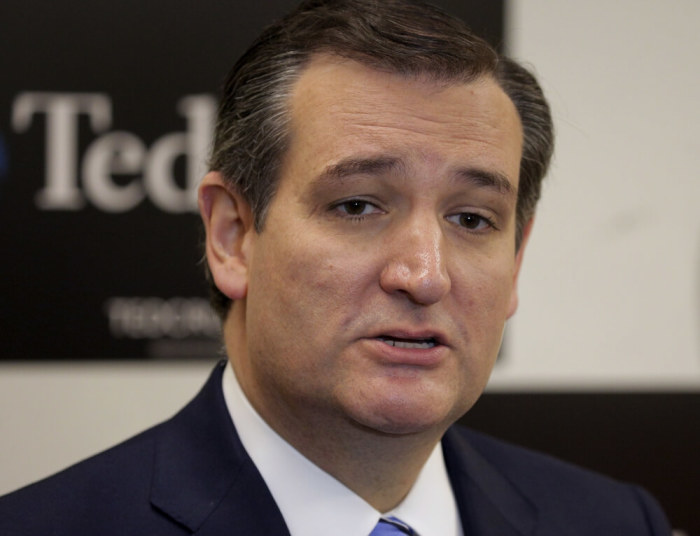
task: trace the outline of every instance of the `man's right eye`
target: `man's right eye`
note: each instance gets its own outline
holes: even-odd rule
[[[362,217],[373,213],[378,210],[376,206],[369,202],[359,199],[351,199],[337,204],[334,208],[344,214],[353,217]]]

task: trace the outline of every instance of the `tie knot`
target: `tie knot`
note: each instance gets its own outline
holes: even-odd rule
[[[387,536],[406,535],[415,536],[416,534],[411,527],[396,517],[391,516],[381,518],[369,536]]]

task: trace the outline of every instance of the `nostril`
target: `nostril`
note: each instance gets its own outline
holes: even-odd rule
[[[449,279],[443,256],[439,251],[412,253],[405,247],[397,252],[393,251],[389,253],[389,258],[381,273],[382,285],[387,291],[402,290],[411,293],[440,292],[449,286]]]

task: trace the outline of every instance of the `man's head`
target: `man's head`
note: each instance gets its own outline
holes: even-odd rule
[[[239,62],[226,86],[211,171],[200,187],[200,205],[207,232],[207,257],[214,282],[231,305],[223,324],[227,351],[245,394],[268,423],[302,451],[318,446],[314,430],[323,429],[340,441],[360,432],[361,437],[414,437],[427,446],[474,403],[484,388],[498,352],[505,323],[517,307],[517,277],[539,187],[551,150],[551,128],[546,104],[533,79],[513,63],[502,59],[458,22],[432,9],[394,1],[309,1],[286,20],[270,29]]]
[[[223,91],[210,165],[250,204],[256,229],[262,230],[269,204],[277,189],[280,169],[291,139],[289,101],[296,82],[314,56],[323,53],[354,60],[375,69],[408,77],[426,77],[445,83],[466,83],[488,75],[494,78],[516,106],[523,128],[523,153],[520,165],[516,227],[516,248],[520,245],[524,228],[533,215],[553,148],[553,131],[547,103],[536,81],[526,70],[510,59],[500,56],[485,42],[471,33],[463,22],[429,6],[404,1],[384,0],[307,0],[285,18],[270,26],[237,62],[229,74]],[[231,301],[212,281],[212,304],[223,319],[228,311]]]

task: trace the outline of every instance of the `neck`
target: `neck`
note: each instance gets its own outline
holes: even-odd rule
[[[396,507],[407,495],[416,481],[421,470],[427,461],[439,439],[429,440],[423,436],[391,436],[353,425],[350,430],[341,430],[336,426],[333,433],[327,433],[328,425],[317,424],[306,429],[313,431],[309,434],[296,433],[291,427],[281,429],[275,428],[290,444],[316,465],[337,479],[380,512],[386,512]],[[313,430],[324,430],[323,434],[314,435]]]

